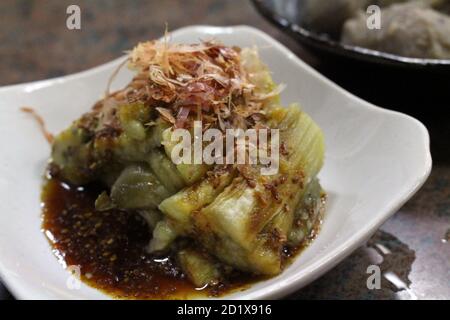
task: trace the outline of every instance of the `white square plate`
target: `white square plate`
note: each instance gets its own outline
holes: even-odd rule
[[[329,196],[323,227],[317,239],[279,276],[256,284],[247,290],[232,294],[226,298],[252,299],[259,298],[277,298],[290,293],[312,281],[334,266],[371,236],[383,222],[417,191],[429,175],[431,168],[428,131],[420,122],[406,115],[376,107],[343,90],[312,69],[281,44],[259,30],[245,26],[225,27],[193,26],[172,32],[172,41],[192,43],[202,39],[214,37],[229,45],[258,46],[263,60],[270,68],[276,81],[288,85],[282,96],[283,104],[299,102],[324,131],[326,142],[326,158],[324,167],[320,174],[321,181]],[[0,144],[2,148],[0,159],[0,275],[17,298],[28,299],[100,299],[109,298],[102,293],[83,284],[79,290],[72,290],[67,287],[68,274],[54,256],[48,243],[41,231],[41,219],[40,194],[43,174],[50,151],[34,120],[19,110],[20,106],[32,106],[43,116],[51,132],[59,132],[91,107],[103,95],[109,75],[124,58],[121,58],[96,68],[70,76],[0,88]],[[114,87],[119,89],[131,79],[131,73],[123,70],[115,80]]]

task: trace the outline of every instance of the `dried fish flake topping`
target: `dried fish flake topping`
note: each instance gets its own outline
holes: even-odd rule
[[[178,127],[189,127],[192,120],[199,119],[203,120],[205,127],[216,127],[223,130],[230,127],[245,127],[247,117],[253,122],[259,117],[252,117],[256,114],[262,115],[263,101],[279,94],[281,87],[265,94],[255,93],[255,86],[250,80],[252,75],[247,73],[241,65],[240,48],[234,47],[228,47],[216,41],[204,41],[200,43],[191,45],[170,43],[166,38],[162,40],[156,40],[140,43],[129,54],[129,67],[137,72],[137,76],[130,85],[133,86],[133,82],[147,80],[137,90],[144,91],[147,97],[168,104],[163,109],[157,108],[163,119]]]

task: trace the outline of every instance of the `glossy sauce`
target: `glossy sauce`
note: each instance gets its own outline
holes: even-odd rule
[[[43,230],[52,245],[55,254],[65,267],[74,266],[79,268],[82,281],[116,298],[129,299],[180,299],[198,297],[219,296],[248,288],[252,283],[265,279],[238,272],[224,283],[212,288],[197,289],[191,284],[177,265],[173,256],[157,256],[146,253],[145,248],[149,242],[151,235],[145,221],[136,213],[114,210],[99,212],[94,209],[94,200],[101,190],[98,186],[71,187],[55,178],[50,178],[44,187],[42,196],[43,206]],[[313,231],[311,237],[299,248],[285,248],[284,253],[287,262],[307,245],[316,233]]]

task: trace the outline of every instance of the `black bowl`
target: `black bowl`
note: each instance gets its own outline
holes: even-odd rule
[[[251,0],[257,10],[261,15],[302,44],[314,52],[320,55],[333,56],[341,58],[361,61],[376,65],[383,65],[400,67],[412,69],[425,69],[429,71],[444,72],[450,72],[450,60],[411,58],[365,48],[343,44],[333,39],[329,35],[317,33],[302,26],[301,16],[297,10],[301,10],[303,0]]]

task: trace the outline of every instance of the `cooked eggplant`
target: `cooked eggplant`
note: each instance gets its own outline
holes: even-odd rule
[[[298,204],[304,192],[305,188],[317,174],[323,163],[324,149],[322,132],[309,116],[299,110],[295,105],[287,110],[286,115],[279,125],[281,140],[285,142],[288,153],[282,156],[280,160],[282,164],[279,174],[267,177],[262,176],[258,178],[255,186],[249,186],[246,180],[241,177],[235,178],[232,183],[209,204],[192,217],[195,228],[195,233],[201,240],[204,245],[220,259],[237,268],[261,274],[278,274],[281,270],[281,250],[287,239],[288,233],[292,224],[292,212]],[[265,228],[280,215],[283,215],[283,220],[287,222],[287,228]]]
[[[157,149],[149,154],[148,162],[152,170],[157,177],[170,193],[174,193],[183,188],[185,182],[177,170],[177,168],[171,160],[162,152]]]
[[[125,168],[112,187],[110,196],[116,207],[124,209],[136,209],[155,208],[166,198],[171,195],[170,193],[146,165],[140,164],[142,165],[131,165]]]
[[[215,285],[219,283],[221,279],[221,273],[218,267],[211,258],[206,254],[189,248],[178,251],[178,260],[182,269],[189,279],[198,287],[203,287],[209,285]]]
[[[210,204],[231,182],[235,175],[235,171],[227,171],[219,170],[213,173],[202,181],[195,184],[182,190],[176,194],[166,199],[159,205],[159,209],[169,218],[175,222],[179,230],[187,231],[192,229],[191,220],[192,214],[202,208]]]
[[[153,231],[153,237],[149,245],[148,252],[159,252],[167,250],[176,238],[178,234],[172,225],[169,220],[165,219],[158,222],[155,227]]]
[[[210,166],[203,164],[189,164],[181,163],[175,165],[179,175],[181,176],[185,184],[190,185],[200,180],[206,173],[210,168]],[[162,135],[162,143],[164,147],[167,156],[172,158],[172,152],[175,147],[179,142],[172,139],[173,128],[169,128],[164,131]]]
[[[129,66],[137,74],[126,88],[109,94],[55,139],[52,151],[52,170],[61,180],[74,185],[100,185],[94,209],[100,214],[128,212],[142,228],[147,223],[151,237],[145,253],[157,257],[163,255],[171,257],[189,280],[197,287],[214,286],[227,280],[227,276],[234,272],[245,272],[257,275],[276,275],[283,269],[283,249],[288,246],[299,246],[310,234],[320,217],[322,190],[316,177],[323,164],[324,144],[322,131],[312,119],[295,104],[283,109],[279,95],[282,87],[275,84],[267,67],[263,64],[254,48],[230,48],[214,42],[206,42],[196,45],[170,45],[164,42],[154,41],[140,44],[130,53]],[[270,158],[267,146],[279,139],[281,143],[276,150],[270,150],[270,157],[276,151],[277,172],[270,175],[262,174],[269,164],[265,162],[240,164],[223,162],[198,164],[174,162],[172,155],[178,145],[174,135],[175,129],[183,129],[189,133],[195,132],[194,122],[202,120],[201,133],[211,128],[222,134],[229,129],[252,129],[258,134],[264,129],[278,129],[279,135],[271,135],[266,142],[265,157]],[[214,158],[224,157],[225,145],[214,150]],[[250,142],[243,138],[245,156],[250,157]],[[259,141],[255,146],[262,148],[263,143]],[[232,138],[232,147],[239,143]]]

